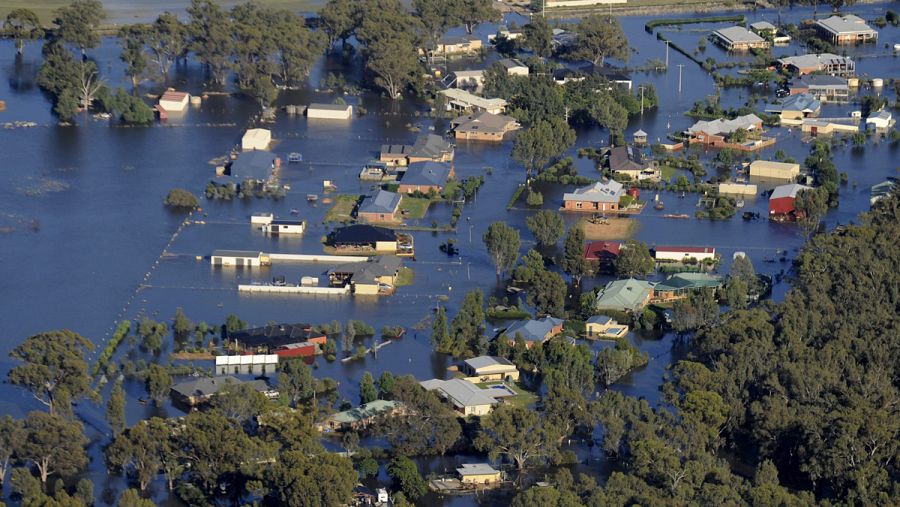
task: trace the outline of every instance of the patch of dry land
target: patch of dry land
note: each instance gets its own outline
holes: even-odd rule
[[[584,231],[586,240],[618,240],[630,238],[637,231],[637,220],[626,218],[611,217],[600,221],[591,221],[587,219],[582,219],[578,224]]]

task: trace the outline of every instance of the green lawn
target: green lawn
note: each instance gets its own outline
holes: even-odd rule
[[[402,214],[401,216],[406,219],[419,219],[424,217],[431,203],[430,199],[422,197],[414,197],[407,195],[402,195],[399,208]],[[407,213],[402,213],[404,210]]]
[[[494,385],[503,384],[510,388],[518,394],[514,396],[503,398],[504,402],[521,407],[526,408],[535,402],[538,399],[536,395],[524,389],[520,383],[511,384],[510,382],[486,382],[481,384],[477,384],[480,389],[487,389]]]
[[[403,286],[407,286],[412,284],[414,277],[414,273],[412,269],[407,267],[401,267],[399,271],[395,282],[395,286],[399,287]]]
[[[332,206],[325,215],[324,222],[349,222],[353,220],[352,213],[359,199],[360,195],[338,195],[334,197],[334,202]]]
[[[677,174],[678,169],[667,165],[660,165],[661,177],[663,181],[668,181]]]

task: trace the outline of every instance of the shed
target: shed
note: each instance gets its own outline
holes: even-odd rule
[[[749,173],[751,178],[757,178],[783,180],[793,181],[799,175],[800,167],[799,163],[789,163],[761,160],[754,160],[749,167]]]
[[[246,130],[242,138],[241,145],[243,151],[256,150],[267,150],[272,140],[271,132],[267,129],[257,128]]]
[[[636,145],[643,145],[647,143],[648,134],[644,131],[640,129],[633,134],[633,143]]]
[[[519,372],[515,365],[506,358],[494,356],[479,356],[464,361],[461,366],[461,370],[470,377],[476,377],[479,382],[510,379],[516,382],[519,378]]]
[[[276,235],[281,234],[303,234],[305,229],[305,224],[304,220],[298,219],[276,219],[262,226],[263,232]]]
[[[501,472],[495,469],[487,463],[481,463],[471,464],[467,463],[460,466],[456,470],[460,477],[462,484],[489,484],[501,481]]]
[[[182,112],[187,108],[190,97],[189,93],[177,91],[169,87],[160,98],[158,103],[161,108],[170,113],[175,112]]]
[[[770,197],[768,206],[770,219],[778,221],[787,220],[795,220],[798,216],[798,212],[795,205],[797,195],[800,191],[812,188],[807,186],[796,184],[783,185],[776,187]]]
[[[268,256],[262,252],[256,251],[220,250],[215,250],[210,257],[212,266],[258,267],[270,262]]]
[[[337,104],[311,103],[307,109],[307,117],[313,119],[349,120],[352,116],[352,106],[345,104]]]

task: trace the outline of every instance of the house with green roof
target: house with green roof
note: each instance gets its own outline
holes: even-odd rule
[[[321,422],[317,424],[318,429],[325,432],[351,429],[355,430],[367,427],[377,418],[383,416],[388,416],[401,413],[405,410],[405,406],[399,401],[375,400],[374,401],[364,404],[349,410],[336,413],[331,415]]]
[[[653,301],[658,302],[667,302],[681,299],[688,296],[692,292],[705,288],[717,289],[723,285],[721,277],[704,273],[686,273],[677,273],[672,275],[655,285],[653,291]]]
[[[650,301],[653,291],[654,284],[646,281],[630,278],[628,279],[611,281],[598,293],[595,305],[596,310],[612,310],[622,312],[632,312],[639,311],[645,307]]]

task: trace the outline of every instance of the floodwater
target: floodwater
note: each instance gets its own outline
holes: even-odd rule
[[[522,230],[523,252],[534,243],[523,223],[530,212],[520,205],[507,212],[506,204],[525,172],[509,158],[510,142],[499,146],[459,143],[454,164],[459,178],[485,174],[485,183],[474,202],[467,204],[455,233],[415,232],[416,261],[405,261],[415,271],[415,282],[387,298],[242,295],[235,290],[238,283],[263,282],[281,274],[294,281],[305,275],[322,277],[328,266],[312,264],[281,264],[258,270],[213,269],[206,258],[214,249],[258,249],[270,252],[321,253],[320,239],[331,229],[322,223],[328,205],[307,203],[306,193],[322,194],[323,180],[333,181],[341,193],[367,193],[371,187],[356,178],[362,164],[373,157],[381,143],[411,143],[416,136],[409,126],[445,131],[447,122],[426,117],[427,106],[410,100],[395,104],[373,95],[346,98],[349,103],[363,105],[369,113],[346,122],[319,122],[282,115],[270,127],[277,142],[273,151],[284,159],[289,152],[302,152],[304,163],[282,166],[282,180],[293,188],[284,200],[203,201],[203,209],[183,225],[184,215],[163,208],[162,199],[171,187],[184,187],[199,195],[214,174],[210,160],[228,153],[252,123],[257,107],[242,97],[214,96],[164,125],[141,128],[116,127],[84,116],[77,128],[56,127],[48,99],[35,84],[41,49],[32,44],[20,60],[9,41],[0,42],[0,98],[8,104],[0,122],[33,121],[37,127],[3,129],[0,138],[3,169],[0,173],[0,317],[5,335],[0,343],[0,375],[13,366],[7,352],[31,333],[66,327],[89,337],[101,349],[118,320],[146,316],[168,321],[180,306],[191,320],[219,324],[232,312],[256,327],[271,322],[312,322],[363,320],[378,330],[384,325],[413,326],[427,318],[441,298],[452,316],[466,291],[479,287],[487,294],[500,294],[500,288],[480,239],[490,222],[503,220]],[[672,244],[717,247],[727,268],[734,251],[746,252],[760,273],[773,274],[789,270],[789,263],[763,263],[782,249],[792,258],[803,239],[794,225],[741,220],[739,215],[727,221],[668,220],[661,213],[694,213],[697,195],[684,197],[662,193],[666,211],[644,210],[635,237],[652,245]],[[426,325],[364,360],[345,363],[316,360],[315,375],[339,380],[341,398],[358,402],[358,382],[364,371],[414,375],[421,379],[444,376],[453,358],[431,352]],[[662,107],[632,120],[627,132],[644,129],[653,140],[694,123],[681,113],[716,90],[710,77],[681,55],[671,50],[669,73],[633,73],[634,83],[654,83]],[[849,174],[849,183],[841,189],[841,205],[826,216],[827,226],[848,222],[868,207],[868,187],[896,173],[897,145],[870,141],[862,151],[840,146],[832,155],[839,170]],[[648,366],[625,377],[614,389],[657,403],[667,366],[683,354],[671,336],[633,336],[629,338],[653,358]],[[100,495],[125,487],[119,478],[107,478],[101,454],[108,435],[101,408],[83,401],[78,408],[92,440],[90,475]],[[860,73],[880,77],[900,76],[900,61],[882,47],[900,39],[900,29],[881,28],[879,44],[853,50]],[[286,218],[293,207],[311,224],[307,234],[296,239],[266,237],[248,225],[250,213],[266,211]],[[665,46],[643,29],[648,17],[626,17],[621,20],[634,51],[630,65],[665,58]],[[96,59],[109,85],[127,87],[115,41],[107,38],[90,56]],[[128,424],[152,415],[181,415],[174,406],[142,406],[143,386],[132,381],[128,387]],[[0,413],[19,417],[41,406],[21,390],[5,385],[0,386]],[[758,156],[769,159],[778,148],[801,162],[810,148],[800,133],[773,127],[778,143]],[[194,62],[174,70],[171,85],[197,94],[203,90],[201,69]],[[576,469],[604,478],[612,467],[598,452],[577,444],[574,448],[584,462]],[[444,470],[482,457],[458,456],[419,460],[423,473]],[[326,94],[304,89],[283,94],[281,104],[303,104],[334,99]],[[603,128],[580,129],[576,149],[609,142]],[[741,106],[749,91],[729,88],[721,93],[723,107]],[[418,224],[448,223],[450,208],[438,204]],[[557,208],[566,188],[550,185],[545,192],[545,208]],[[311,79],[312,88],[341,62],[325,61],[318,64]],[[450,237],[456,240],[462,256],[450,260],[437,247]],[[459,497],[430,501],[447,505],[474,505],[483,498]],[[745,210],[766,214],[766,198],[747,199]],[[808,8],[782,11],[783,21],[794,21],[810,15]],[[669,34],[693,42],[704,34],[687,27]],[[863,5],[850,10],[871,19],[883,5]],[[748,14],[749,21],[777,19],[774,10]],[[591,161],[575,159],[581,174],[595,175]],[[147,81],[141,91],[159,93],[164,84]],[[722,59],[729,57],[709,43],[705,54]],[[782,298],[787,287],[783,282],[775,286],[774,297]],[[855,105],[835,106],[835,115],[843,116]],[[682,91],[678,92],[678,64],[684,64]],[[155,484],[157,501],[165,500],[164,486]],[[137,351],[129,351],[130,359],[152,359]],[[586,280],[587,289],[608,279]],[[798,48],[792,46],[775,54],[794,54]],[[161,357],[173,351],[169,342]],[[494,31],[483,26],[480,35]]]

